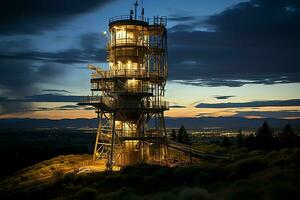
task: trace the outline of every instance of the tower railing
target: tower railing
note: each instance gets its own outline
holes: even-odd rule
[[[149,78],[153,77],[155,78],[160,77],[162,78],[166,76],[166,74],[162,71],[149,71],[151,72],[144,70],[126,69],[117,69],[115,70],[103,71],[100,73],[93,73],[92,76],[93,79],[101,78],[105,78],[122,77],[141,78]]]
[[[153,86],[147,85],[124,85],[124,87],[117,87],[112,84],[107,87],[107,85],[101,81],[102,82],[95,82],[91,83],[91,90],[96,91],[108,91],[112,93],[148,93],[152,94],[154,89]]]
[[[149,43],[148,42],[141,39],[133,38],[125,38],[127,37],[123,38],[113,39],[111,43],[108,44],[108,49],[109,47],[122,46],[131,46],[148,47],[149,45]]]
[[[103,96],[85,96],[81,101],[82,104],[103,104],[112,109],[161,109],[168,110],[169,108],[169,102],[167,101],[163,101],[147,100],[140,102],[135,103],[123,102],[118,102],[113,99],[114,98]]]
[[[116,21],[131,20],[140,21],[148,23],[150,25],[160,25],[167,26],[167,17],[165,16],[159,16],[161,17],[156,16],[152,18],[147,18],[143,16],[136,16],[136,17],[133,15],[118,15],[120,16],[116,16],[109,19],[109,23],[116,22]]]

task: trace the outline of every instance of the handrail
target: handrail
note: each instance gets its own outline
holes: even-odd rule
[[[162,72],[164,71],[158,72],[160,71],[149,71],[151,72],[144,70],[124,69],[117,69],[119,70],[102,71],[101,73],[95,72],[92,74],[92,78],[102,78],[121,77],[132,77],[141,78],[146,77],[144,78],[151,77],[165,77],[165,73]]]
[[[124,87],[120,88],[113,85],[111,85],[107,88],[105,84],[106,83],[98,82],[94,82],[92,83],[91,84],[91,89],[93,90],[97,90],[104,91],[108,90],[113,93],[115,92],[134,93],[152,93],[154,88],[152,86],[148,85],[135,85],[137,86],[124,85]]]
[[[104,96],[85,96],[81,101],[81,103],[90,104],[103,104],[109,107],[117,109],[144,109],[169,109],[169,102],[167,101],[157,101],[153,100],[147,101],[143,101],[139,103],[121,103],[117,102],[112,98]]]
[[[209,158],[226,159],[231,159],[231,156],[226,154],[213,153],[209,153],[192,148],[188,145],[179,143],[171,140],[168,140],[168,147],[177,150],[187,153],[190,153],[191,155],[192,156],[202,158]]]
[[[136,16],[136,17],[133,15],[118,15],[120,16],[115,16],[109,19],[109,23],[116,22],[114,21],[127,20],[133,20],[140,21],[148,23],[149,19],[143,16]]]
[[[150,25],[160,25],[167,26],[167,17],[165,16],[160,16],[162,17],[156,16],[155,16],[151,18],[147,18],[143,16],[125,15],[118,15],[120,16],[115,16],[109,19],[109,23],[110,23],[123,20],[132,20],[145,22],[149,24]]]

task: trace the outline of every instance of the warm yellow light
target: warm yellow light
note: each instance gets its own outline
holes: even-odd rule
[[[116,30],[116,39],[125,39],[126,37],[126,31],[122,30],[118,30],[117,32]]]
[[[128,82],[128,86],[134,88],[135,86],[136,88],[138,84],[138,80],[137,80],[133,78],[133,79],[126,81]]]
[[[116,119],[115,123],[116,129],[121,129],[122,127],[122,121],[117,121]]]
[[[132,69],[131,68],[132,64],[131,66],[131,61],[129,60],[127,64],[128,69]]]
[[[117,61],[118,65],[118,68],[121,68],[122,64],[122,62],[121,61]]]

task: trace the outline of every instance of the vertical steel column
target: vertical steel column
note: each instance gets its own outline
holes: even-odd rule
[[[101,123],[102,115],[102,111],[101,113],[101,118],[99,118],[98,127],[97,131],[96,140],[94,148],[93,161],[94,163],[96,160],[96,159],[98,148],[99,138],[101,129],[102,121]]]
[[[113,157],[114,151],[115,135],[115,123],[116,115],[114,111],[112,114],[113,115],[112,120],[112,137],[111,146],[111,150],[109,160],[109,170],[112,170],[113,164]]]

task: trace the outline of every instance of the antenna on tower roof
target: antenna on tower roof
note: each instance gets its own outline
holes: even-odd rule
[[[138,5],[139,5],[137,1],[136,1],[134,5],[135,7],[135,20],[137,20],[137,9]]]
[[[133,14],[133,10],[130,10],[130,20],[132,20],[132,17],[134,13]]]

